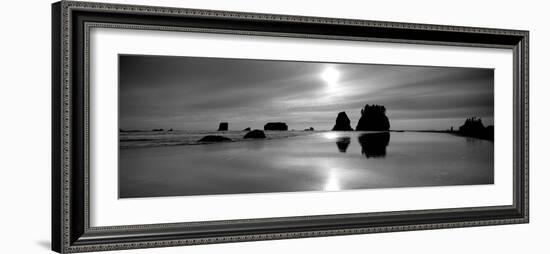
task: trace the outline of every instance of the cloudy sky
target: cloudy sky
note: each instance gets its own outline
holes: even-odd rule
[[[487,69],[381,65],[317,63],[311,62],[252,60],[236,59],[155,56],[119,55],[119,110],[120,128],[144,130],[155,128],[171,128],[179,130],[217,130],[219,122],[229,122],[229,129],[240,130],[247,127],[262,129],[265,123],[277,121],[286,122],[290,128],[299,130],[310,127],[320,130],[332,128],[338,112],[345,111],[350,118],[354,129],[360,116],[360,109],[366,104],[380,104],[386,107],[392,130],[427,130],[457,128],[468,117],[476,116],[482,118],[484,124],[493,124],[493,69]]]

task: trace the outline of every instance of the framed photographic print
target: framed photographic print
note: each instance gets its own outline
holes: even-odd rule
[[[52,159],[52,250],[64,253],[355,234],[523,223],[528,223],[528,31],[233,12],[112,4],[63,1],[52,4],[52,38],[53,150]]]

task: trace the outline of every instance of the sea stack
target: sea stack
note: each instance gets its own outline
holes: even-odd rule
[[[219,125],[218,131],[227,131],[228,129],[228,123],[226,122],[221,122]]]
[[[333,131],[353,131],[353,130],[350,124],[350,120],[345,112],[344,111],[337,114],[336,122],[332,130]]]
[[[282,122],[270,122],[264,125],[264,130],[277,131],[287,131],[288,129],[288,127],[286,123]]]
[[[386,110],[384,106],[380,105],[367,105],[361,110],[361,116],[356,127],[356,131],[388,131],[390,127],[389,120],[385,114]]]

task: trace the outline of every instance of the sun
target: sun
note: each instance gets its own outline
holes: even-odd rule
[[[340,75],[339,71],[332,67],[328,67],[321,73],[321,77],[329,86],[333,86],[336,85],[340,77]]]

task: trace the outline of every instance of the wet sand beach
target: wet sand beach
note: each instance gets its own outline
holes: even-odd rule
[[[493,145],[491,141],[458,136],[445,133],[401,132],[328,132],[316,131],[299,135],[263,140],[256,140],[193,145],[148,146],[137,148],[121,148],[119,158],[119,198],[199,195],[309,191],[331,191],[378,188],[487,184],[493,184]]]

